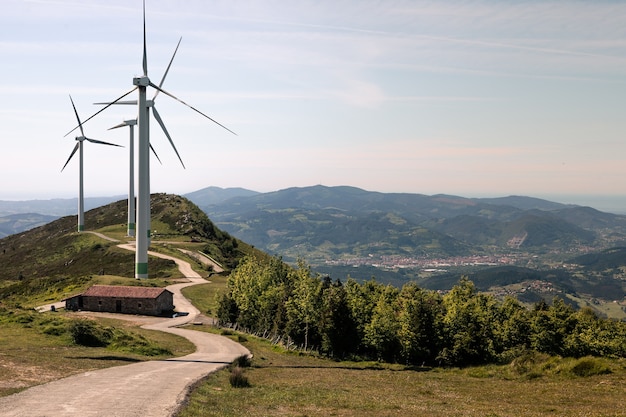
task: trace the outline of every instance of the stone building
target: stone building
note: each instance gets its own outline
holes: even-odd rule
[[[94,285],[81,294],[69,298],[65,300],[67,310],[76,310],[130,314],[153,315],[158,316],[171,314],[174,309],[173,298],[173,293],[163,288],[150,287],[120,286]]]

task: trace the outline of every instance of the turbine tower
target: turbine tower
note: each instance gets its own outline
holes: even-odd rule
[[[130,134],[129,139],[129,179],[128,202],[127,236],[134,237],[136,228],[135,219],[135,194],[134,187],[135,183],[134,174],[134,126],[137,125],[137,119],[133,119],[129,120],[126,120],[119,124],[108,129],[110,130],[127,126],[129,127]],[[157,159],[161,163],[160,159],[151,145],[149,146]]]
[[[135,278],[148,278],[148,258],[147,254],[149,243],[150,231],[149,227],[150,221],[150,184],[149,151],[150,144],[149,137],[149,126],[150,106],[154,109],[153,104],[146,99],[148,85],[156,90],[155,96],[160,92],[174,99],[188,107],[232,133],[232,131],[198,110],[164,90],[150,81],[148,73],[145,20],[145,0],[143,4],[143,57],[142,62],[143,76],[133,78],[133,85],[139,90],[138,105],[138,121],[139,129],[138,160],[138,189],[137,212],[137,228],[136,247]],[[165,132],[171,144],[175,147],[157,111],[153,110],[155,117]],[[163,77],[162,83],[169,70],[169,65]]]
[[[162,84],[169,69],[169,65],[159,86],[152,83],[148,76],[145,13],[145,0],[143,0],[143,57],[142,62],[143,72],[141,76],[133,78],[133,88],[116,99],[85,120],[86,122],[114,104],[129,104],[133,103],[120,101],[132,92],[138,89],[138,116],[137,120],[138,126],[138,190],[136,210],[136,245],[135,278],[140,279],[148,278],[148,250],[150,235],[150,176],[149,159],[150,141],[149,124],[150,108],[152,108],[156,120],[164,131],[180,160],[182,161],[167,130],[159,114],[154,107],[154,100],[147,100],[147,88],[151,87],[156,90],[155,97],[160,92],[170,97],[198,113],[231,133],[235,134],[234,132],[202,112],[161,88]]]
[[[109,129],[109,130],[126,126],[130,127],[129,150],[129,178],[128,201],[127,232],[127,236],[134,237],[135,235],[135,202],[134,179],[134,127],[137,123],[137,119],[130,120],[127,120]]]
[[[121,146],[110,143],[86,137],[84,133],[83,127],[71,95],[70,96],[70,100],[82,135],[75,138],[77,142],[74,148],[62,169],[61,172],[63,171],[77,151],[79,152],[79,186],[78,209],[78,224],[77,228],[78,232],[82,232],[84,229],[84,191],[83,168],[83,142],[86,140],[90,142],[100,144],[119,147]]]

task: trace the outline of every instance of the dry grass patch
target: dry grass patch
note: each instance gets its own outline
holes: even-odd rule
[[[209,416],[405,416],[411,415],[428,416],[618,416],[626,416],[626,363],[622,361],[609,361],[612,373],[580,378],[566,371],[576,366],[577,361],[556,359],[562,372],[547,372],[534,378],[528,378],[510,369],[511,365],[461,369],[417,371],[398,366],[388,366],[375,363],[337,362],[285,352],[263,340],[246,335],[244,345],[254,353],[252,367],[245,370],[251,387],[244,389],[232,388],[229,383],[229,370],[211,375],[192,395],[189,405],[178,417]]]

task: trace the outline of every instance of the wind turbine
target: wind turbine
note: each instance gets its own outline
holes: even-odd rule
[[[134,180],[134,126],[137,125],[137,118],[134,119],[126,120],[119,124],[108,129],[110,130],[127,126],[130,128],[129,145],[129,181],[128,204],[127,236],[134,237],[136,228],[135,219],[135,203]],[[157,159],[161,163],[160,159],[151,145],[149,146]]]
[[[138,90],[138,131],[139,135],[138,152],[138,189],[136,219],[136,244],[135,277],[139,279],[148,278],[148,250],[150,234],[150,179],[149,156],[150,143],[149,136],[149,124],[150,108],[152,107],[155,118],[166,134],[172,145],[176,149],[158,113],[154,108],[154,100],[148,101],[146,98],[148,86],[174,99],[230,132],[234,134],[234,132],[202,112],[161,88],[165,76],[169,70],[169,65],[160,86],[155,85],[148,77],[145,13],[145,0],[143,0],[143,57],[142,62],[143,72],[141,76],[133,78],[133,88],[105,106],[86,120],[86,122],[112,105],[119,102],[133,91]],[[75,128],[67,134],[72,132]]]
[[[83,127],[71,95],[70,94],[70,99],[80,130],[81,135],[75,138],[77,142],[74,148],[62,169],[61,172],[63,171],[77,151],[79,152],[79,187],[78,210],[78,232],[84,231],[84,201],[83,166],[83,142],[86,140],[90,142],[100,144],[119,147],[121,146],[110,143],[86,137],[84,133]]]

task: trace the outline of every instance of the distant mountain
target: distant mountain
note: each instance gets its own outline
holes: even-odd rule
[[[593,209],[551,202],[535,198],[515,196],[496,199],[472,199],[456,196],[369,192],[355,187],[327,187],[319,185],[310,187],[286,189],[275,192],[235,197],[209,207],[203,206],[210,218],[226,231],[270,253],[276,253],[290,260],[301,256],[314,261],[372,255],[425,256],[438,257],[468,255],[483,252],[483,246],[489,245],[501,248],[569,249],[583,245],[594,245],[611,230],[614,240],[626,240],[626,216],[603,213]]]
[[[17,201],[8,201],[0,200],[0,216],[5,216],[13,214],[28,213],[36,213],[59,217],[77,213],[78,198],[72,198],[70,199],[29,200]],[[111,197],[88,197],[84,199],[85,210],[88,210],[105,205],[118,200],[128,198],[125,196],[113,196]]]
[[[201,208],[209,205],[218,204],[235,197],[248,197],[258,195],[258,192],[236,187],[237,188],[223,188],[212,186],[183,195],[192,201]]]
[[[508,197],[486,198],[473,198],[472,200],[482,203],[498,205],[506,205],[518,208],[524,210],[529,210],[533,209],[542,210],[556,210],[571,207],[577,207],[574,205],[569,205],[553,202],[546,200],[532,197],[518,196],[506,196]]]
[[[626,296],[626,285],[620,280],[626,267],[626,257],[610,251],[596,258],[591,255],[570,261],[576,255],[626,244],[626,216],[604,213],[591,208],[557,203],[530,197],[515,196],[485,199],[468,198],[444,194],[429,196],[420,194],[371,192],[352,187],[318,187],[290,188],[270,193],[234,197],[204,208],[216,225],[236,237],[270,254],[279,255],[290,263],[301,257],[316,270],[333,278],[366,280],[373,277],[380,281],[399,286],[408,281],[414,281],[423,287],[445,291],[456,284],[462,275],[468,275],[479,288],[502,296],[511,295],[530,303],[562,296],[571,304],[593,306],[599,313],[618,318],[626,317],[625,308],[612,303]],[[595,258],[597,268],[589,265]]]
[[[16,214],[0,217],[0,238],[2,238],[17,233],[37,227],[57,219],[59,217],[32,213],[26,213],[22,214]]]
[[[548,300],[557,295],[567,297],[569,303],[591,306],[603,314],[618,318],[626,317],[624,273],[626,264],[626,216],[604,213],[589,207],[561,204],[529,197],[514,196],[492,199],[476,199],[443,194],[430,196],[421,194],[372,192],[353,187],[327,187],[320,185],[261,193],[239,188],[225,189],[210,187],[186,195],[212,219],[204,220],[195,207],[182,197],[163,195],[152,197],[153,221],[160,234],[182,233],[202,239],[219,236],[221,251],[214,255],[233,267],[237,259],[230,256],[249,244],[272,255],[278,255],[290,263],[301,257],[317,271],[342,280],[349,276],[361,280],[372,278],[399,286],[408,281],[415,281],[421,286],[445,291],[457,282],[461,275],[468,275],[480,289],[502,295],[513,295],[524,301]],[[95,273],[114,261],[113,273],[128,261],[119,260],[129,254],[111,252],[100,244],[92,245],[91,250],[101,252],[96,263],[76,263],[88,254],[60,254],[74,237],[70,236],[75,226],[75,216],[68,216],[19,235],[12,235],[0,240],[0,252],[4,260],[0,272],[7,280],[21,277],[58,276],[68,273]],[[90,228],[111,227],[125,223],[125,197],[116,202],[88,211]],[[65,210],[75,214],[75,199],[28,202],[14,207],[0,202],[0,209],[22,210],[35,206],[43,210]],[[12,232],[37,220],[34,215],[8,218]]]

